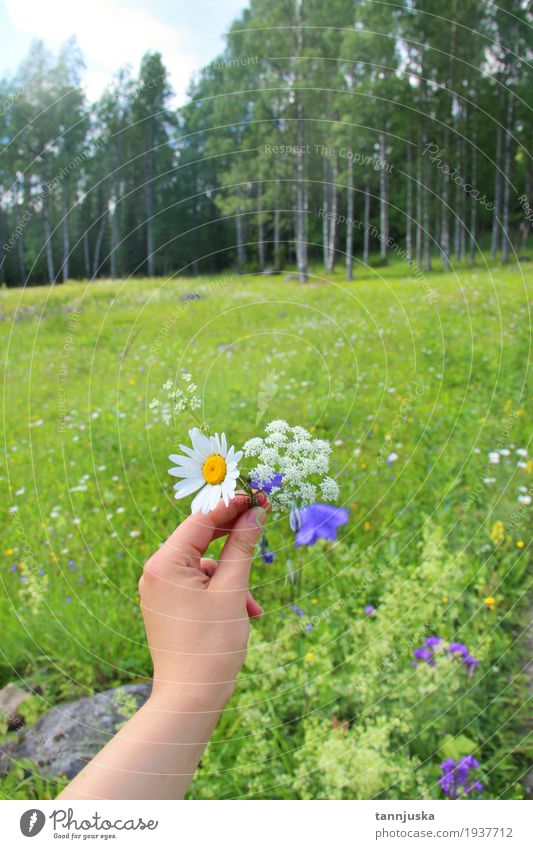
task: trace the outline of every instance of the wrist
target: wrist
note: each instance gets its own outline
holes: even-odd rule
[[[163,684],[154,680],[151,694],[146,704],[150,709],[162,712],[200,715],[205,714],[207,718],[211,714],[216,720],[225,707],[234,692],[234,682],[219,684],[201,684],[197,683],[174,685]]]

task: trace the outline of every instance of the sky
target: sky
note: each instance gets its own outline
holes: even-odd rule
[[[193,71],[212,62],[225,46],[223,34],[248,3],[244,0],[0,0],[0,75],[11,75],[28,53],[33,40],[40,37],[49,49],[55,50],[72,35],[76,36],[86,63],[84,85],[89,99],[96,99],[119,67],[129,63],[137,73],[142,55],[148,50],[160,51],[170,75],[170,81],[175,93],[175,106],[186,101],[185,93]]]

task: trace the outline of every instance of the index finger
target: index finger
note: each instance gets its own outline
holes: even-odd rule
[[[228,534],[235,520],[250,507],[250,498],[243,493],[237,493],[226,508],[222,499],[216,508],[207,515],[199,514],[190,515],[176,528],[159,550],[171,554],[187,553],[202,557],[211,542],[215,539]]]

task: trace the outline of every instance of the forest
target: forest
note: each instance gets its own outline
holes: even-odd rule
[[[523,1],[453,0],[445,9],[438,0],[399,0],[395,3],[333,0],[326,7],[318,0],[253,0],[228,31],[226,50],[192,78],[186,103],[177,107],[161,55],[148,50],[138,71],[122,67],[96,103],[88,102],[83,88],[84,60],[73,37],[55,56],[39,41],[13,77],[0,80],[0,283],[9,286],[60,283],[66,280],[211,273],[230,267],[240,273],[273,273],[292,268],[303,283],[312,268],[344,268],[347,280],[356,279],[360,263],[380,265],[396,254],[421,271],[450,270],[456,261],[474,265],[482,253],[507,262],[526,251],[533,215],[531,206],[532,74],[531,4]]]

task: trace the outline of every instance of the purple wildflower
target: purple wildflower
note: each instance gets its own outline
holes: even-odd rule
[[[300,510],[296,504],[293,504],[290,509],[289,518],[289,524],[291,529],[294,533],[298,533],[302,527],[302,523],[301,514]]]
[[[364,612],[366,616],[370,616],[375,612],[376,608],[372,605],[368,605],[364,608]]]
[[[269,548],[269,544],[265,533],[263,531],[260,541],[259,545],[260,553],[261,558],[265,564],[269,565],[273,563],[275,559],[275,554]]]
[[[431,662],[433,658],[433,653],[429,648],[425,647],[421,647],[414,650],[413,653],[415,659],[423,661],[427,663]]]
[[[336,541],[338,528],[348,521],[349,515],[346,509],[318,503],[303,507],[300,511],[301,528],[296,532],[295,547],[304,545],[313,546],[320,538]]]
[[[469,654],[467,646],[461,643],[455,642],[450,643],[448,648],[451,653],[457,653],[464,657]]]
[[[257,479],[251,479],[250,484],[253,488],[261,491],[268,495],[272,493],[272,489],[281,487],[283,476],[282,474],[275,474],[270,480],[266,481],[261,480]]]
[[[447,759],[441,763],[439,767],[443,774],[439,779],[439,784],[445,795],[452,800],[474,792],[480,793],[483,789],[483,784],[478,780],[470,781],[470,772],[480,767],[479,763],[473,755],[467,755],[456,761],[452,758]]]
[[[412,665],[416,666],[418,660],[422,660],[428,664],[435,666],[436,648],[443,642],[441,638],[435,635],[432,635],[426,639],[424,646],[414,650],[415,661]],[[474,669],[478,664],[478,660],[469,653],[468,647],[464,644],[456,642],[452,642],[447,646],[447,651],[454,655],[459,656],[463,664],[468,667],[470,675]]]

